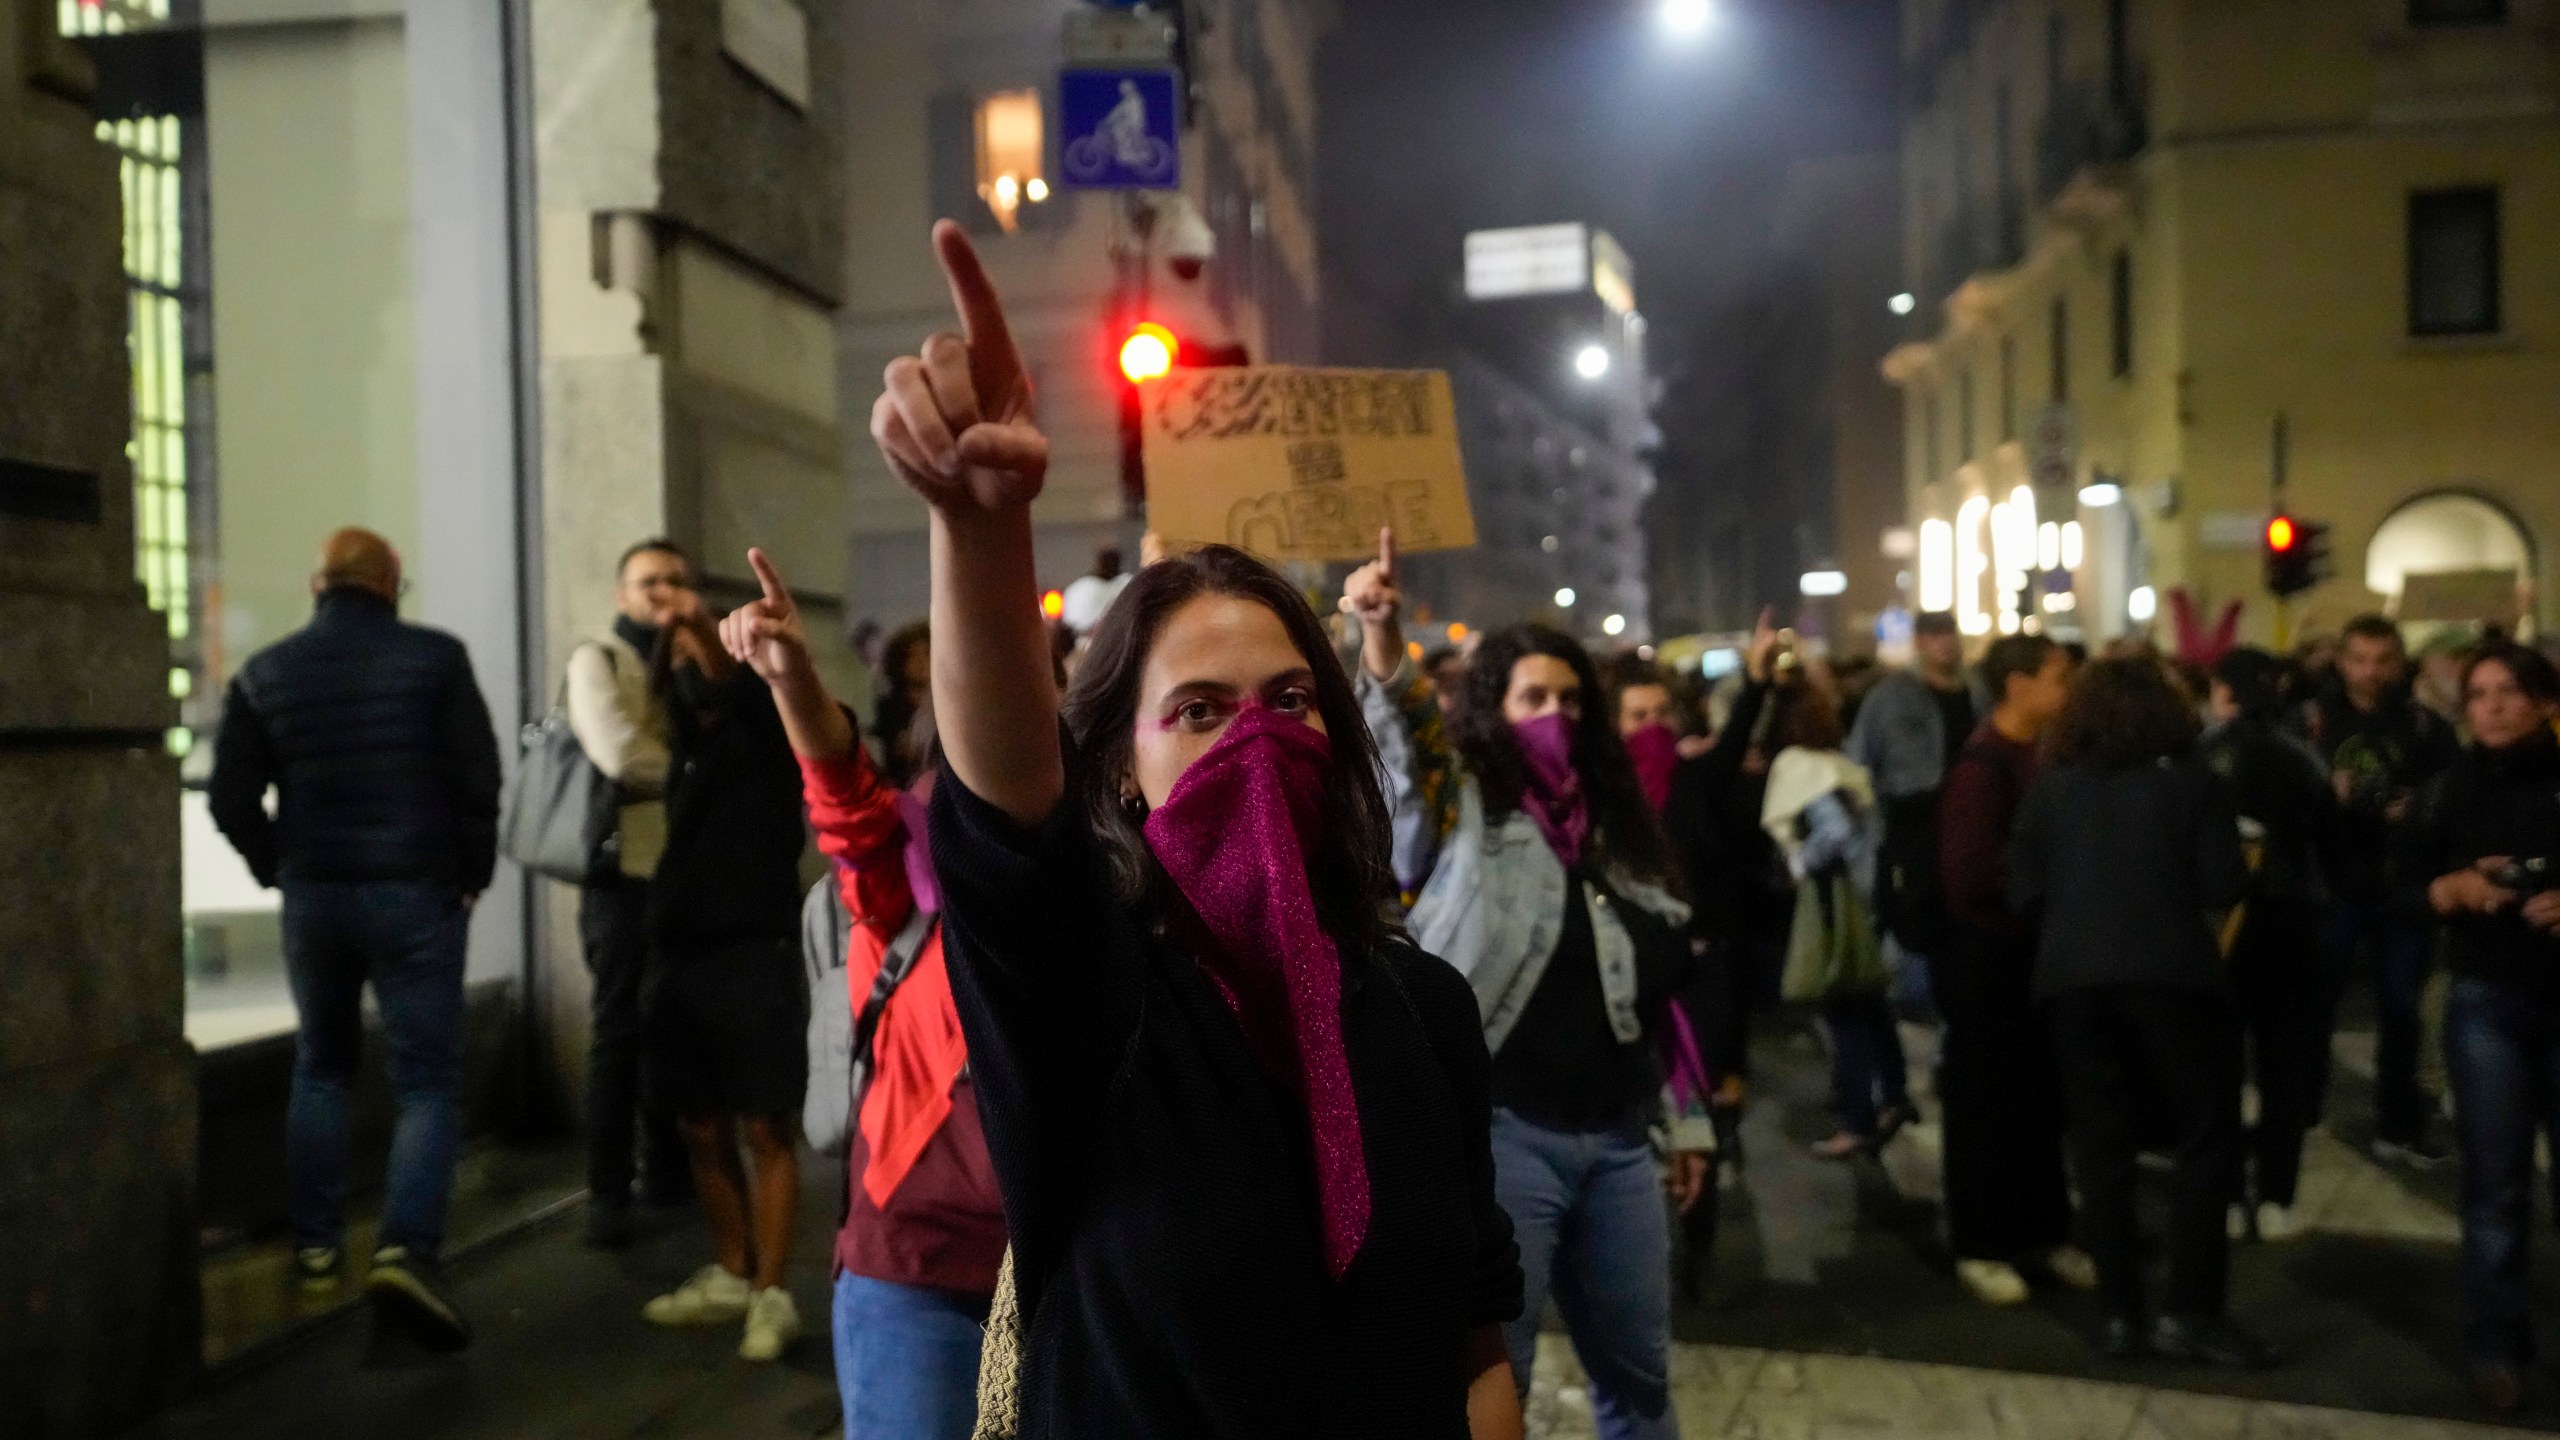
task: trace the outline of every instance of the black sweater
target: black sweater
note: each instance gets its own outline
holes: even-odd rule
[[[2122,985],[2153,985],[2221,991],[2228,981],[2207,915],[2239,902],[2249,881],[2232,800],[2219,780],[2191,755],[2109,770],[2083,762],[2050,767],[2032,784],[2021,806],[2012,840],[2009,892],[2014,909],[2041,916],[2034,985],[2039,1000],[2077,989]]]
[[[1522,1306],[1522,1278],[1508,1220],[1494,1199],[1488,1059],[1471,990],[1450,966],[1406,946],[1344,958],[1343,1034],[1357,1094],[1373,1207],[1365,1245],[1339,1284],[1324,1269],[1312,1154],[1302,1102],[1256,1061],[1226,1005],[1195,964],[1110,896],[1096,837],[1069,805],[1033,831],[1017,826],[945,772],[934,791],[932,830],[952,975],[986,1134],[1005,1199],[1025,1328],[1021,1376],[1024,1440],[1254,1437],[1464,1440],[1469,1330],[1511,1319]]]
[[[2560,859],[2560,744],[2546,728],[2499,752],[2471,746],[2422,792],[2407,829],[2398,897],[2403,914],[2433,915],[2426,893],[2433,880],[2489,857]],[[2545,1002],[2560,1001],[2560,937],[2534,928],[2512,907],[2498,914],[2440,917],[2454,974],[2509,986]]]
[[[680,961],[726,951],[731,946],[797,936],[802,895],[798,869],[806,834],[802,817],[800,772],[767,684],[743,665],[717,683],[680,664],[669,674],[671,749],[666,846],[652,881],[650,899],[654,938],[669,957]]]

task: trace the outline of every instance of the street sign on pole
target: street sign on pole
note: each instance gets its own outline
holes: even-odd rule
[[[1095,190],[1169,190],[1180,184],[1178,86],[1174,71],[1150,69],[1068,69],[1060,76],[1061,180],[1067,188]]]

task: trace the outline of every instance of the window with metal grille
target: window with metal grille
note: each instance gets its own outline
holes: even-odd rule
[[[2417,192],[2410,197],[2408,212],[2408,325],[2412,336],[2496,334],[2501,328],[2499,192],[2493,188],[2478,187]]]
[[[2114,258],[2111,275],[2111,364],[2113,377],[2121,379],[2131,376],[2134,366],[2134,328],[2132,262],[2130,250],[2119,250]]]
[[[2503,23],[2508,17],[2508,0],[2408,0],[2407,15],[2410,25],[2418,27],[2492,24]]]

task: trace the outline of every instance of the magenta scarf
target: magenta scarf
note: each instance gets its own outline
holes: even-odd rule
[[[902,857],[904,869],[916,907],[930,914],[939,914],[942,908],[938,882],[931,855],[927,815],[936,771],[929,770],[914,785],[895,794],[894,803],[905,829],[906,839]]]
[[[1572,721],[1559,712],[1515,724],[1512,729],[1527,769],[1527,786],[1520,803],[1560,860],[1568,867],[1579,866],[1590,829],[1588,804],[1572,758]]]
[[[1241,712],[1215,744],[1183,773],[1165,803],[1148,816],[1143,827],[1149,846],[1207,932],[1198,960],[1237,1017],[1250,1046],[1264,1063],[1296,1083],[1306,1106],[1313,1145],[1326,1266],[1339,1281],[1366,1239],[1371,1201],[1359,1115],[1342,1032],[1342,971],[1339,950],[1318,921],[1308,874],[1323,836],[1323,793],[1332,755],[1327,737],[1304,723],[1255,706]]]
[[[1624,740],[1640,789],[1651,808],[1658,813],[1666,807],[1680,758],[1678,732],[1668,724],[1652,723],[1641,727],[1625,736]]]

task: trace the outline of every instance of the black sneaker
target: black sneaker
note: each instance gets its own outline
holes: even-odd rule
[[[471,1328],[444,1288],[439,1264],[431,1257],[412,1253],[406,1246],[392,1245],[377,1250],[365,1289],[378,1314],[405,1326],[425,1347],[443,1353],[458,1351],[470,1344]]]
[[[2153,1325],[2150,1341],[2151,1351],[2161,1359],[2256,1371],[2271,1368],[2279,1362],[2275,1352],[2229,1320],[2220,1318],[2201,1319],[2162,1315]]]
[[[343,1258],[341,1250],[335,1247],[301,1247],[294,1253],[292,1270],[303,1294],[316,1296],[332,1294],[341,1286],[343,1279]]]
[[[588,1247],[609,1250],[620,1250],[628,1247],[633,1241],[633,1220],[631,1208],[627,1203],[600,1202],[590,1199],[585,1216],[583,1240]]]
[[[2097,1347],[2103,1357],[2113,1360],[2125,1360],[2141,1358],[2149,1352],[2142,1325],[2138,1317],[2120,1314],[2107,1317],[2101,1325]]]

